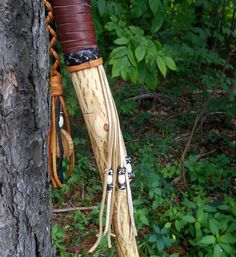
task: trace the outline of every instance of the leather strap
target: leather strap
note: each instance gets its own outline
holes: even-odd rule
[[[89,5],[84,4],[70,5],[69,7],[67,3],[67,6],[55,6],[54,9],[55,16],[68,13],[72,14],[76,14],[89,13],[91,8]],[[68,1],[69,3],[69,0]]]
[[[55,1],[55,6],[67,6],[72,5],[83,4],[86,2],[83,0],[59,0]],[[86,1],[87,4],[90,4],[90,1]]]
[[[92,23],[91,18],[85,13],[81,13],[83,14],[77,15],[72,16],[71,14],[69,15],[56,15],[56,19],[59,25],[60,24],[70,23],[74,23],[76,24],[77,22],[77,25],[81,23],[90,22]]]
[[[89,0],[53,0],[53,8],[54,12],[60,39],[62,43],[62,49],[64,53],[78,52],[78,51],[89,48],[97,48],[96,41],[96,37],[93,22],[91,11],[91,5]]]
[[[94,44],[90,45],[92,44],[88,45],[79,45],[78,47],[78,45],[74,47],[68,48],[64,48],[63,51],[65,53],[71,53],[76,52],[89,48],[97,48],[97,45],[96,44],[92,45]]]
[[[70,33],[66,33],[62,34],[59,35],[61,42],[65,42],[78,41],[78,42],[86,40],[88,41],[92,41],[96,42],[96,39],[93,34],[92,34],[87,37],[86,36],[83,32],[74,32]]]
[[[63,46],[64,48],[65,44],[67,49],[71,48],[76,47],[79,45],[81,46],[79,47],[85,47],[81,49],[84,49],[89,47],[87,46],[91,44],[91,41],[87,40],[89,41],[85,40],[87,41],[83,40],[76,40],[74,41],[70,41],[62,42],[62,48]],[[96,42],[93,43],[96,45]]]
[[[103,64],[103,62],[102,58],[99,58],[96,60],[84,63],[79,65],[73,66],[68,66],[67,69],[69,72],[74,72],[90,68],[98,66]]]
[[[78,32],[83,31],[90,32],[87,34],[89,34],[93,33],[94,29],[93,23],[91,22],[85,22],[87,23],[76,24],[78,23],[73,23],[59,24],[58,27],[59,31],[64,34],[65,33]]]

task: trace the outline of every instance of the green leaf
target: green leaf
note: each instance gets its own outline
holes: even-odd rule
[[[231,223],[228,228],[227,231],[227,232],[232,233],[230,232],[235,232],[236,230],[236,223]]]
[[[145,55],[145,48],[141,46],[138,46],[135,50],[135,56],[138,62],[142,61]]]
[[[140,36],[144,35],[144,33],[143,29],[139,28],[141,27],[132,26],[133,25],[129,26],[128,27],[133,34],[137,36],[137,35]]]
[[[217,209],[216,208],[209,205],[205,205],[204,208],[205,211],[208,212],[217,212]]]
[[[164,235],[168,233],[167,227],[166,229],[165,227],[161,229],[161,234]]]
[[[113,62],[112,71],[112,78],[117,77],[119,76],[121,71],[120,60],[115,61],[117,62]]]
[[[108,63],[112,64],[113,57],[114,58],[120,58],[128,54],[128,48],[124,46],[121,46],[117,47],[113,50],[112,51],[110,55],[111,61]]]
[[[130,70],[129,74],[130,76],[131,82],[134,84],[136,84],[138,80],[139,77],[139,73],[137,68],[135,67],[131,67]]]
[[[156,73],[149,72],[147,71],[145,75],[145,84],[147,85],[148,89],[153,90],[157,87],[157,78]]]
[[[120,73],[122,78],[124,79],[122,80],[129,80],[129,76],[127,68],[123,67],[122,66],[121,72],[122,73]]]
[[[214,236],[210,235],[206,236],[205,236],[198,242],[201,244],[209,245],[214,243],[216,239],[215,238]]]
[[[158,234],[160,234],[161,230],[159,227],[160,226],[154,225],[153,226],[154,231]]]
[[[229,244],[220,243],[220,244],[222,248],[226,253],[231,254],[235,253],[234,247],[233,249]]]
[[[175,71],[176,69],[176,65],[174,61],[171,57],[164,57],[165,61],[166,64],[169,69]]]
[[[166,69],[166,64],[163,58],[164,57],[162,57],[158,55],[157,58],[157,65],[163,76],[166,77],[167,67]]]
[[[163,17],[160,13],[160,15],[155,16],[152,21],[151,30],[154,34],[155,33],[162,27],[163,21]]]
[[[157,248],[160,252],[162,252],[164,248],[164,243],[162,239],[158,239],[160,240],[157,240],[156,244]]]
[[[236,237],[235,237],[231,234],[224,234],[226,235],[222,235],[220,238],[220,242],[229,244],[230,243],[235,243],[236,241]]]
[[[124,37],[123,37],[116,39],[114,42],[115,44],[120,45],[125,45],[129,43],[129,39]]]
[[[179,220],[176,220],[175,222],[175,226],[178,232],[180,232],[182,228],[183,226],[184,228],[184,224],[183,221]]]
[[[219,234],[219,229],[217,221],[214,219],[210,219],[209,222],[210,232],[211,230],[212,234],[216,235]]]
[[[203,209],[199,208],[196,213],[197,215],[197,219],[199,222],[199,223],[203,224],[203,223],[206,219],[207,218],[207,214],[204,213]]]
[[[171,245],[171,240],[168,238],[164,236],[163,239],[164,243],[166,247],[170,247]]]
[[[120,59],[119,63],[120,69],[120,73],[121,77],[125,80],[129,80],[129,72],[128,74],[130,64],[127,56],[125,56],[121,59]]]
[[[222,205],[217,206],[218,209],[223,210],[228,210],[229,208],[229,206],[224,204]]]
[[[173,225],[169,222],[168,222],[164,225],[165,229],[166,227],[167,229],[171,227]]]
[[[196,239],[200,239],[202,236],[201,224],[197,221],[195,224],[196,235]]]
[[[149,222],[147,218],[145,209],[141,209],[139,218],[142,224],[149,226]]]
[[[128,57],[131,64],[135,67],[137,67],[136,59],[135,58],[132,50],[130,49],[128,49]]]
[[[99,13],[102,17],[105,13],[106,11],[106,0],[98,0],[97,4]]]
[[[219,244],[216,244],[214,247],[214,255],[212,256],[217,257],[221,257],[222,250]]]
[[[182,221],[183,220],[189,223],[194,223],[195,222],[195,218],[191,215],[186,215],[182,217]]]
[[[156,235],[152,235],[150,236],[148,241],[152,243],[157,241],[157,236]]]
[[[168,257],[179,257],[179,253],[173,253],[175,254],[172,254]]]
[[[154,15],[156,14],[161,3],[160,4],[160,0],[149,0],[149,4],[150,8]]]

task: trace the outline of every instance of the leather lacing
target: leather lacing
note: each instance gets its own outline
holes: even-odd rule
[[[51,124],[48,136],[48,159],[50,175],[51,180],[54,187],[62,187],[63,178],[62,169],[62,159],[68,158],[69,164],[67,175],[69,176],[71,172],[74,168],[74,153],[73,142],[70,135],[70,128],[67,110],[64,100],[62,96],[63,92],[62,80],[62,76],[59,70],[60,66],[60,59],[59,55],[56,50],[57,43],[58,43],[56,31],[52,27],[54,20],[53,8],[49,1],[43,0],[45,6],[47,10],[46,22],[46,26],[50,37],[50,56],[53,62],[50,69],[50,91],[52,99],[52,103]],[[64,120],[64,126],[61,130],[58,125],[59,119],[59,114],[60,110],[63,114]],[[66,151],[64,151],[63,147],[66,147]],[[64,152],[68,153],[65,156]],[[57,160],[59,156],[59,160]]]

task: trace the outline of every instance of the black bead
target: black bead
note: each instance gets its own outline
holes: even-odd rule
[[[109,169],[108,174],[109,175],[113,175],[113,169]]]
[[[122,184],[118,183],[118,186],[120,190],[124,190],[128,187],[127,186],[126,182]]]
[[[107,187],[107,191],[112,191],[113,187],[113,184],[108,184]]]
[[[126,156],[126,162],[127,164],[131,164],[132,160],[132,157],[130,156]]]
[[[118,170],[118,175],[122,175],[126,173],[126,168],[124,167],[119,167]]]

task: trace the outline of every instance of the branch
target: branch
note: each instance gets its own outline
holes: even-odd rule
[[[210,151],[211,152],[201,153],[196,156],[197,160],[199,160],[203,158],[205,158],[211,155],[216,152],[215,148],[214,150]]]
[[[57,214],[58,213],[73,212],[73,211],[82,210],[82,211],[87,210],[92,210],[97,208],[97,206],[92,206],[88,207],[74,207],[70,208],[58,209],[53,209],[53,213]]]
[[[127,98],[126,101],[131,100],[139,101],[147,99],[157,99],[161,101],[163,97],[167,98],[171,100],[172,100],[172,97],[169,96],[162,93],[145,93],[143,94],[142,94],[135,96]]]
[[[184,167],[184,163],[186,154],[189,149],[190,145],[192,141],[193,136],[197,127],[199,121],[204,111],[202,110],[196,117],[193,128],[192,129],[190,136],[186,144],[180,160],[181,169],[182,173],[182,177],[185,188],[187,188],[186,171]]]

